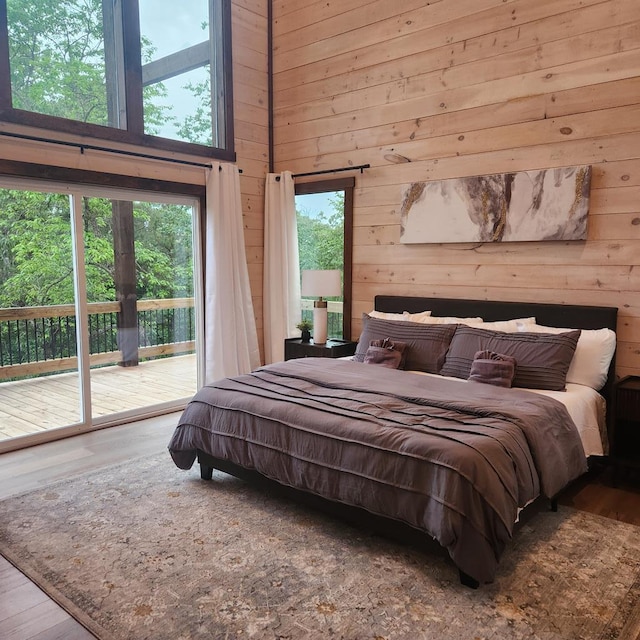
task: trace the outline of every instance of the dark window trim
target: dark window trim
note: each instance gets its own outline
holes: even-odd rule
[[[220,159],[230,160],[235,162],[236,158],[235,151],[234,107],[233,86],[233,66],[232,43],[232,11],[231,0],[225,0],[222,4],[223,48],[223,55],[226,63],[222,65],[222,74],[224,85],[224,113],[225,117],[223,137],[226,151],[232,155],[232,157]]]
[[[6,109],[10,108],[12,103],[11,84],[9,60],[8,28],[7,23],[7,11],[6,0],[0,1],[0,119],[2,118],[2,114]]]
[[[275,162],[274,127],[274,97],[273,74],[274,65],[273,62],[273,4],[272,0],[268,0],[267,7],[267,64],[268,86],[268,144],[269,154],[268,159],[269,165],[269,172],[274,173]]]
[[[0,121],[63,133],[88,137],[109,142],[123,143],[156,150],[161,150],[232,162],[236,162],[233,108],[231,4],[230,0],[222,0],[222,25],[225,63],[223,67],[224,86],[225,130],[222,134],[226,144],[225,149],[143,134],[143,117],[141,100],[133,100],[128,89],[126,98],[127,106],[128,130],[70,120],[53,116],[13,108],[11,100],[11,87],[6,0],[0,0]],[[137,44],[132,41],[131,27],[125,30],[126,69],[125,73],[127,78],[138,79],[142,83],[142,72],[140,63],[132,67],[129,61],[133,53],[140,48],[139,35]],[[137,0],[123,3],[123,20],[131,20],[131,12],[139,10]],[[133,23],[138,24],[137,16]],[[131,86],[128,80],[126,86]]]
[[[101,172],[0,159],[0,175],[31,180],[38,180],[97,187],[130,189],[150,193],[162,193],[192,197],[200,199],[202,205],[204,201],[206,190],[205,186],[187,183],[183,183]]]
[[[343,283],[343,338],[351,339],[352,292],[353,270],[353,213],[355,177],[337,178],[326,180],[302,183],[295,182],[295,195],[306,195],[316,193],[345,191],[344,208],[344,237],[343,252],[344,260]]]
[[[143,134],[139,134],[103,126],[62,119],[57,117],[14,109],[0,110],[0,121],[22,125],[41,129],[52,135],[56,133],[65,133],[79,136],[83,136],[108,143],[112,142],[125,144],[158,151],[165,151],[232,162],[236,161],[235,151],[223,150],[211,147]]]
[[[125,89],[126,132],[136,136],[143,135],[144,129],[144,114],[142,92],[133,91],[134,87],[142,89],[142,72],[139,15],[139,5],[138,0],[131,0],[128,2],[124,2],[121,9],[122,15]]]

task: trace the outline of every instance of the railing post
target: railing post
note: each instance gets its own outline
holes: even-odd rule
[[[139,362],[136,279],[133,214],[133,203],[129,201],[112,201],[112,217],[114,252],[114,279],[116,294],[116,299],[120,304],[120,311],[117,317],[118,339],[118,347],[122,354],[122,359],[118,364],[122,366],[137,366]]]

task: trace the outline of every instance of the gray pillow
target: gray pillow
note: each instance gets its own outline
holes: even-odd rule
[[[362,320],[362,330],[353,360],[363,363],[371,341],[389,339],[407,344],[403,354],[404,358],[400,368],[438,374],[444,362],[446,353],[457,325],[428,325],[419,323],[379,319],[363,313]]]
[[[480,351],[475,354],[471,367],[469,378],[470,381],[475,381],[496,386],[511,387],[515,373],[516,361],[514,357],[504,354],[500,354],[490,351]]]
[[[374,364],[389,368],[398,369],[404,361],[404,352],[406,348],[406,343],[395,342],[386,337],[384,340],[373,340],[367,350],[364,360],[364,364]]]
[[[508,333],[492,331],[474,327],[459,325],[451,342],[441,374],[465,379],[469,378],[471,367],[476,351],[487,350],[512,356],[516,359],[515,373],[512,386],[536,389],[565,390],[567,373],[581,332],[577,330],[558,334],[532,333]]]

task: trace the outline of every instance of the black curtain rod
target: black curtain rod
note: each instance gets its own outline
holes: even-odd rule
[[[159,160],[172,163],[207,168],[212,168],[212,164],[203,163],[148,154],[93,145],[89,144],[66,141],[9,132],[0,132],[3,136],[38,142],[42,142],[64,146],[78,148],[82,154],[86,150],[92,150],[113,153],[147,159]],[[241,168],[238,172],[242,173]],[[218,170],[222,170],[221,166]]]
[[[359,170],[362,175],[364,169],[370,168],[371,164],[365,164],[351,167],[345,167],[333,169],[302,173],[292,175],[293,178],[311,176],[318,175],[355,170]]]
[[[362,175],[364,169],[370,168],[371,164],[362,165],[332,169],[310,172],[295,174],[291,175],[294,178],[311,176],[348,171],[359,170]],[[280,181],[280,176],[276,176],[276,181]]]

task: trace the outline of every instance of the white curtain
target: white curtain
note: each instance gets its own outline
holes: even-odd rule
[[[212,169],[207,170],[206,196],[207,200],[205,242],[205,384],[222,378],[247,373],[260,365],[260,356],[246,259],[238,168],[231,163],[213,163]]]
[[[266,179],[265,198],[264,267],[263,306],[265,363],[275,362],[284,360],[284,339],[299,334],[296,325],[301,319],[300,294],[300,275],[294,182],[291,172],[286,171],[279,174],[268,174]]]

